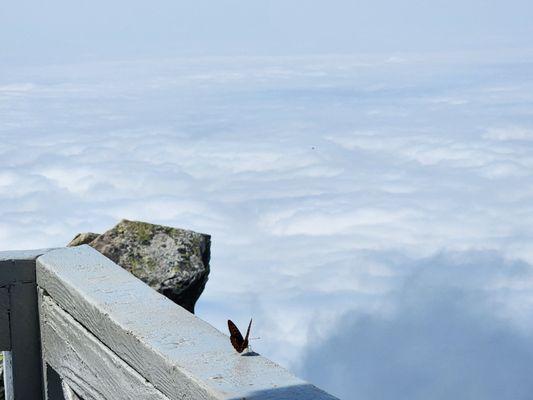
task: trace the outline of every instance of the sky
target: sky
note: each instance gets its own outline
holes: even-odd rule
[[[269,55],[338,54],[433,51],[499,51],[503,49],[529,47],[533,33],[531,21],[533,7],[529,0],[435,0],[375,1],[341,0],[320,1],[314,0],[272,0],[252,1],[244,0],[192,1],[159,0],[152,2],[133,0],[116,0],[112,2],[100,0],[84,1],[57,0],[45,3],[32,0],[15,1],[0,4],[0,24],[2,31],[0,42],[0,64],[39,64],[149,57],[229,55]]]
[[[224,332],[227,317],[242,327],[254,317],[252,348],[342,399],[529,399],[532,388],[527,373],[533,365],[533,250],[533,55],[529,19],[532,9],[526,2],[403,2],[305,2],[289,2],[157,3],[157,7],[136,2],[57,2],[45,5],[27,1],[0,5],[0,250],[63,246],[80,231],[104,232],[123,218],[149,221],[212,234],[211,277],[197,307],[197,314]]]

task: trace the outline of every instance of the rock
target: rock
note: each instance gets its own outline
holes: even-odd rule
[[[69,246],[88,244],[95,249],[173,301],[193,313],[194,306],[203,291],[208,279],[210,254],[210,236],[192,231],[135,221],[122,220],[112,229],[87,241],[92,233],[79,234],[72,240]]]
[[[99,234],[90,232],[86,233],[81,233],[75,236],[73,240],[66,246],[68,247],[72,247],[81,245],[85,244],[89,244],[95,239],[99,236]]]

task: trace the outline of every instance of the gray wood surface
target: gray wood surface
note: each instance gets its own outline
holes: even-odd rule
[[[38,250],[0,252],[0,349],[4,351],[4,378],[6,398],[19,400],[28,399],[40,399],[42,395],[42,383],[38,311],[36,291],[35,261],[37,257],[45,253],[51,249],[40,249]]]
[[[20,283],[35,282],[35,260],[38,257],[53,249],[39,249],[37,250],[11,251],[4,251],[0,252],[0,287],[11,284]]]
[[[36,283],[21,284],[10,286],[11,308],[10,320],[11,336],[11,363],[13,383],[13,387],[16,400],[23,399],[40,399],[42,395],[42,379],[40,349],[39,332],[39,322],[37,310]]]
[[[35,282],[35,260],[5,260],[0,262],[0,286],[3,287],[14,284],[23,283]]]
[[[140,375],[105,346],[81,325],[59,307],[55,303],[50,297],[44,295],[41,302],[42,340],[43,357],[44,361],[57,371],[65,383],[86,400],[128,400],[135,399],[158,400],[167,400],[169,399],[156,389]],[[72,399],[73,393],[66,393]]]
[[[62,382],[62,390],[64,394],[64,399],[67,400],[82,400],[78,396],[70,387],[66,382]]]
[[[55,302],[103,343],[114,353],[137,371],[170,399],[271,399],[284,398],[296,400],[303,399],[334,399],[334,397],[297,378],[271,361],[260,356],[242,356],[234,351],[227,336],[175,304],[88,246],[54,250],[37,259],[37,283]]]
[[[48,252],[58,248],[44,248],[42,249],[22,250],[18,250],[0,251],[0,261],[7,261],[28,260],[35,260],[40,256]]]
[[[14,400],[13,378],[12,375],[12,353],[9,351],[3,351],[3,365],[4,369],[3,371],[5,399],[8,400]]]
[[[10,310],[9,291],[9,287],[0,287],[0,351],[9,351],[11,348],[10,329],[9,316]]]

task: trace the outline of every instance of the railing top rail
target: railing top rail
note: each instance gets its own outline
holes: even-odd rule
[[[99,253],[88,246],[60,249],[48,252],[37,259],[37,282],[48,302],[52,302],[71,316],[98,340],[169,399],[295,399],[334,399],[334,397],[303,381],[266,358],[259,356],[241,356],[234,351],[227,337],[210,325],[172,302]]]
[[[56,250],[58,248],[42,248],[44,249],[22,250],[14,250],[0,251],[0,262],[3,261],[30,260],[34,260],[38,257],[52,250]]]

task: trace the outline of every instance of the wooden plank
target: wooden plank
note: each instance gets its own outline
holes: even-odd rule
[[[36,283],[26,283],[14,285],[10,287],[10,300],[11,308],[10,319],[11,341],[11,373],[15,399],[40,399],[42,395],[42,378],[40,348],[39,333],[39,324],[37,302]]]
[[[64,382],[62,382],[62,388],[64,395],[65,400],[81,400],[79,396]]]
[[[53,249],[39,249],[37,250],[11,251],[4,251],[0,252],[0,287],[20,282],[20,283],[35,282],[35,262],[36,258]]]
[[[274,399],[283,387],[283,398],[314,400],[336,398],[297,378],[271,361],[260,356],[244,357],[234,351],[227,336],[175,304],[87,245],[51,251],[37,259],[37,282],[56,302],[117,355],[130,365],[170,399],[189,399],[193,400],[250,398],[257,399]]]
[[[0,287],[21,283],[35,282],[35,260],[5,260],[0,262]]]
[[[40,249],[36,250],[12,251],[4,251],[0,252],[0,351],[11,351],[10,300],[9,288],[16,284],[35,283],[35,261],[37,257],[52,249]]]
[[[0,251],[0,261],[7,261],[28,260],[36,260],[40,256],[48,252],[58,248],[44,248],[42,249],[22,250],[18,250]]]
[[[9,288],[5,287],[0,288],[0,351],[8,351],[11,349],[10,328],[9,316],[10,310],[9,292]]]
[[[38,316],[37,311],[35,265],[36,258],[52,249],[39,249],[35,250],[0,252],[0,350],[4,350],[4,371],[5,393],[7,399],[40,399],[42,394],[42,386]]]
[[[43,357],[44,361],[57,371],[65,383],[86,400],[128,400],[135,399],[158,400],[167,400],[169,399],[156,389],[140,375],[105,346],[81,325],[59,307],[55,303],[49,296],[44,295],[41,301],[42,341]]]
[[[3,351],[3,364],[4,384],[5,400],[14,400],[13,376],[12,375],[12,353],[9,351]]]

